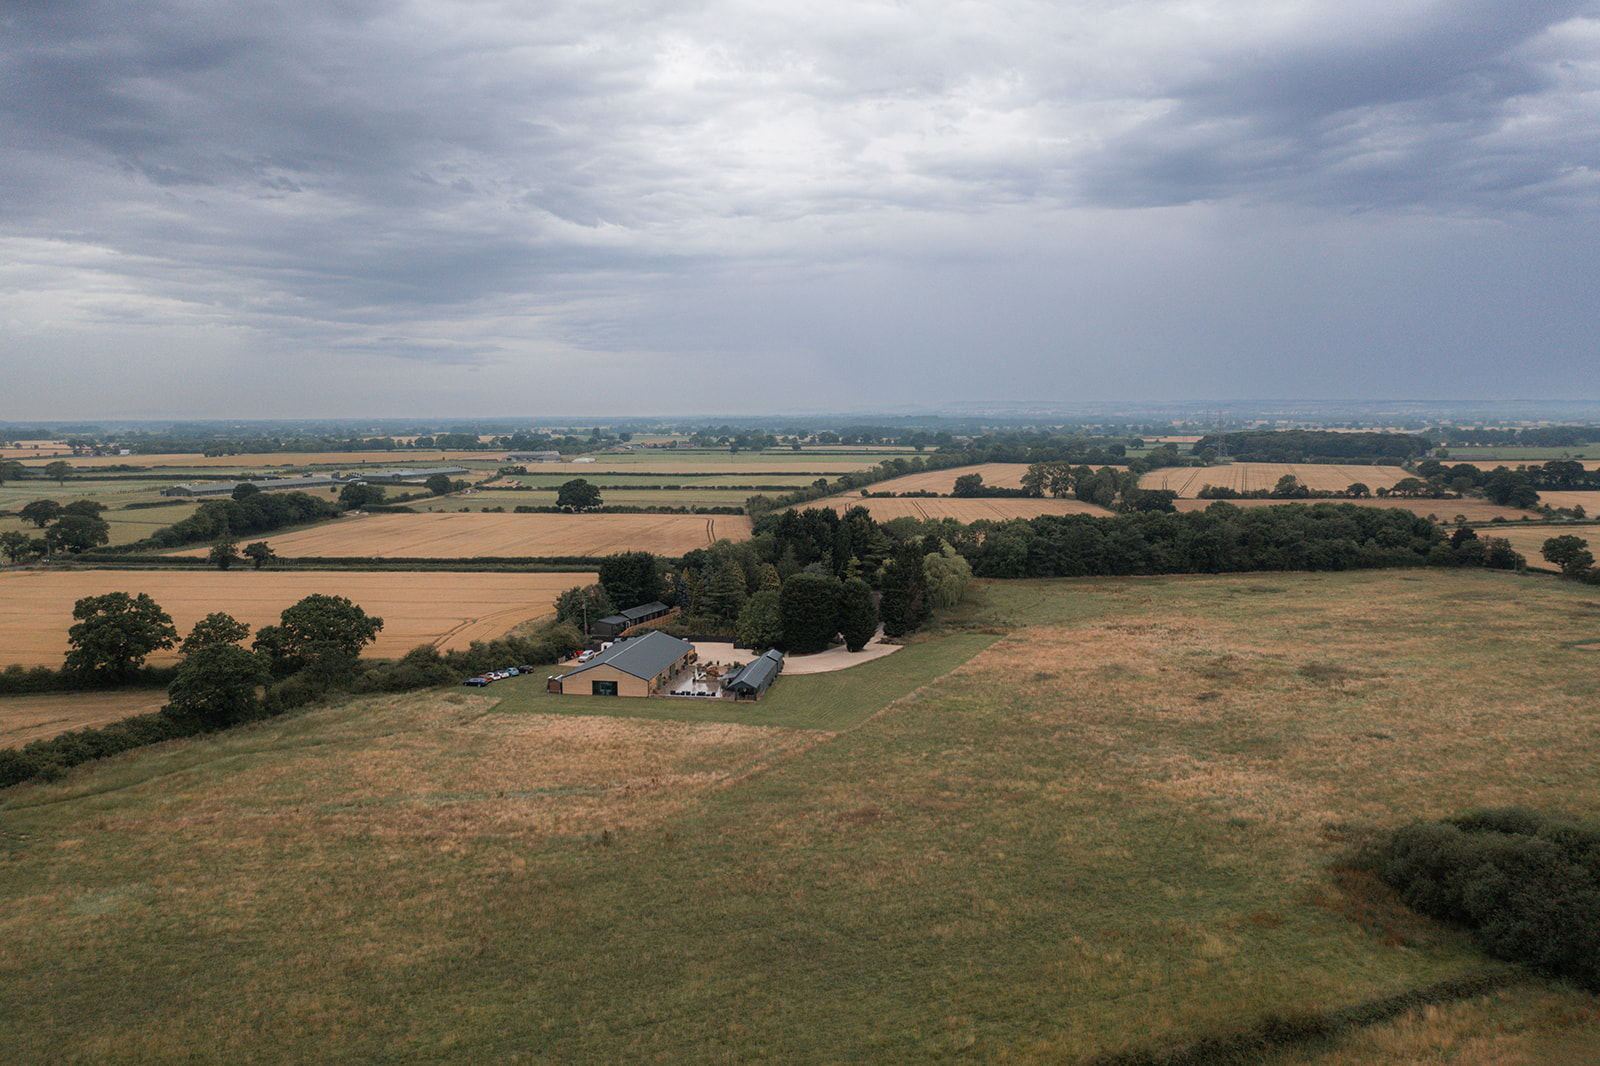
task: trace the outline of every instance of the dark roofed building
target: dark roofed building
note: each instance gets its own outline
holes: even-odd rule
[[[649,696],[671,682],[673,676],[687,666],[694,653],[694,644],[657,631],[652,631],[641,636],[615,643],[585,664],[553,679],[550,684],[550,691],[570,695]]]
[[[771,649],[722,679],[723,690],[733,693],[736,699],[759,699],[783,669],[783,654],[775,649]]]
[[[630,627],[666,616],[672,610],[658,600],[654,602],[635,607],[601,619],[592,625],[591,632],[596,635],[604,637],[614,637],[619,635]]]

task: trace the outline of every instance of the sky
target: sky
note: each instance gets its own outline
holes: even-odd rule
[[[957,402],[1225,401],[1231,398],[1600,398],[1600,0],[1078,0],[544,3],[353,0],[10,0],[0,11],[0,419],[525,416],[926,410]]]

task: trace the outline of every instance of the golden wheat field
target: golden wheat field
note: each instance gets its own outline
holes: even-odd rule
[[[1022,478],[1029,468],[1027,463],[987,463],[979,465],[932,471],[926,471],[895,478],[874,484],[870,491],[896,493],[926,491],[947,494],[952,492],[957,478],[975,473],[981,475],[984,485],[1013,488],[1021,488]]]
[[[1556,508],[1571,508],[1582,506],[1587,516],[1594,516],[1600,512],[1600,491],[1559,491],[1541,490],[1539,494],[1539,502]]]
[[[843,513],[852,507],[865,506],[875,521],[883,522],[906,517],[922,520],[940,520],[948,518],[967,524],[978,520],[1002,521],[1047,515],[1086,514],[1105,516],[1113,513],[1103,507],[1073,499],[1026,498],[864,498],[859,497],[833,497],[817,502]]]
[[[1206,485],[1240,491],[1272,490],[1284,475],[1293,475],[1311,490],[1343,491],[1352,483],[1361,482],[1371,490],[1391,487],[1400,480],[1412,475],[1399,466],[1332,465],[1240,462],[1209,467],[1179,467],[1158,469],[1143,476],[1138,486],[1143,489],[1172,490],[1181,498],[1195,498]]]
[[[497,638],[521,622],[549,613],[560,591],[599,580],[596,573],[424,573],[303,571],[289,572],[235,569],[171,573],[120,571],[0,571],[0,665],[60,665],[67,648],[74,604],[80,598],[114,592],[147,593],[172,617],[181,637],[208,612],[225,612],[255,628],[278,622],[280,611],[312,593],[346,596],[367,612],[384,619],[384,627],[369,654],[392,658],[426,642],[442,649],[464,648],[473,640]],[[153,655],[151,662],[176,662],[175,649]]]
[[[1496,518],[1504,518],[1509,522],[1519,520],[1527,516],[1527,512],[1497,505],[1481,499],[1370,498],[1372,499],[1294,500],[1249,499],[1221,501],[1198,499],[1180,499],[1174,502],[1176,509],[1181,512],[1202,511],[1214,503],[1223,502],[1242,507],[1275,506],[1298,503],[1311,504],[1321,503],[1348,504],[1371,507],[1401,509],[1425,517],[1431,516],[1442,522],[1453,522],[1459,514],[1471,522],[1489,522]]]
[[[19,748],[33,741],[48,738],[70,730],[102,726],[133,716],[158,711],[168,702],[165,689],[123,689],[109,692],[82,692],[8,697],[0,698],[0,748]]]
[[[753,534],[749,517],[729,515],[539,514],[458,512],[415,514],[374,514],[344,517],[336,522],[267,538],[278,557],[447,558],[500,557],[601,556],[630,551],[644,551],[675,557],[722,539],[745,540]],[[178,553],[203,557],[209,549],[201,548]]]

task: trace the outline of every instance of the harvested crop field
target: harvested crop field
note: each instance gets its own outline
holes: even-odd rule
[[[1508,525],[1478,529],[1479,537],[1498,537],[1506,539],[1516,551],[1524,555],[1529,568],[1554,572],[1559,572],[1559,567],[1545,560],[1541,553],[1545,540],[1564,535],[1574,535],[1586,541],[1592,553],[1600,556],[1600,528],[1592,526]]]
[[[674,557],[724,538],[743,541],[752,535],[749,517],[725,515],[575,514],[454,513],[376,514],[348,517],[333,523],[267,538],[278,557],[452,558],[501,557],[602,556],[629,551],[645,551]],[[195,549],[181,554],[204,556],[209,549]]]
[[[471,641],[498,637],[519,623],[549,613],[559,592],[595,581],[595,573],[416,573],[303,571],[297,572],[236,570],[171,573],[128,571],[0,571],[0,642],[5,664],[59,666],[66,651],[74,603],[81,598],[116,591],[149,594],[173,619],[181,637],[205,614],[222,611],[256,628],[278,622],[280,611],[312,593],[346,596],[370,614],[384,618],[384,627],[369,654],[392,658],[426,642],[443,649],[465,648]],[[171,650],[153,655],[151,662],[173,662],[179,657]]]
[[[1469,498],[1451,499],[1397,498],[1343,499],[1343,498],[1319,500],[1244,499],[1223,501],[1192,499],[1180,499],[1174,502],[1179,512],[1202,511],[1214,503],[1222,502],[1241,507],[1274,506],[1327,503],[1406,510],[1425,517],[1430,515],[1442,522],[1452,522],[1459,514],[1471,522],[1489,522],[1496,518],[1514,521],[1527,517],[1527,512],[1493,504],[1485,500]]]
[[[807,506],[828,505],[841,513],[856,506],[866,506],[874,520],[882,522],[905,517],[927,520],[954,519],[965,524],[979,520],[1002,521],[1046,515],[1087,514],[1104,516],[1112,513],[1106,508],[1073,499],[1026,498],[864,498],[859,497],[832,497]]]
[[[876,483],[868,489],[873,492],[906,492],[925,491],[947,494],[952,493],[956,478],[972,474],[979,474],[987,486],[1019,488],[1029,465],[1021,463],[988,463],[979,465],[921,472]]]
[[[128,689],[112,692],[64,693],[0,698],[0,748],[19,748],[35,740],[46,739],[66,731],[106,725],[132,716],[155,712],[168,702],[165,689]]]
[[[1540,490],[1538,502],[1552,507],[1569,509],[1581,506],[1587,516],[1593,517],[1600,513],[1600,491],[1578,491]]]
[[[1179,467],[1158,469],[1142,476],[1139,488],[1176,491],[1180,498],[1195,498],[1206,485],[1243,492],[1273,489],[1284,475],[1293,475],[1310,490],[1341,492],[1358,481],[1372,490],[1391,487],[1402,479],[1412,475],[1399,466],[1336,465],[1238,462],[1209,467]]]

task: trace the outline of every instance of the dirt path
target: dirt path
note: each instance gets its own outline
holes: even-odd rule
[[[811,655],[785,655],[782,673],[790,675],[811,674],[839,671],[886,656],[900,650],[901,645],[883,643],[882,627],[872,641],[859,652],[851,653],[842,645]],[[748,662],[754,655],[747,649],[735,649],[731,642],[696,642],[695,646],[700,662],[729,664],[733,662]]]

